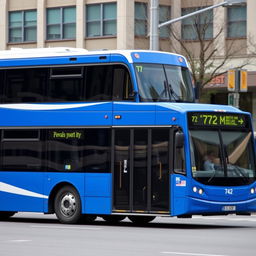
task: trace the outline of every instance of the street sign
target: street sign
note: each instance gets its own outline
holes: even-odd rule
[[[247,82],[247,70],[240,70],[240,92],[247,92],[248,87]]]
[[[235,91],[236,87],[236,71],[234,70],[229,70],[228,73],[228,91],[233,92]]]

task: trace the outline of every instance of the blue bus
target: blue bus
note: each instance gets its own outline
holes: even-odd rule
[[[146,223],[153,220],[156,216],[167,216],[190,217],[194,215],[207,215],[248,214],[256,211],[255,153],[252,123],[250,114],[229,106],[201,104],[194,103],[193,88],[187,62],[184,56],[162,52],[128,50],[122,51],[88,51],[83,49],[63,48],[21,50],[17,49],[0,52],[0,157],[0,217],[5,220],[18,212],[38,212],[48,214],[55,214],[61,223],[76,223],[80,221],[92,221],[98,216],[109,222],[118,222],[127,217],[134,223]]]

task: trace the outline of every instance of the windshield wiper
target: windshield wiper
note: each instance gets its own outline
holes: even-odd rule
[[[181,102],[182,101],[181,97],[177,95],[177,94],[173,89],[173,88],[171,84],[168,84],[169,91],[173,99],[177,102]]]

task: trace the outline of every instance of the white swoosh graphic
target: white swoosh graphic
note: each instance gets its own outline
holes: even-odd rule
[[[0,182],[0,191],[14,194],[33,197],[39,198],[48,199],[48,196],[41,194],[29,191],[29,190],[22,189],[18,187],[13,186],[2,182]]]
[[[72,104],[4,104],[0,105],[0,108],[8,109],[27,110],[52,110],[71,109],[76,108],[87,107],[97,105],[106,104],[105,102],[101,103],[90,103]]]

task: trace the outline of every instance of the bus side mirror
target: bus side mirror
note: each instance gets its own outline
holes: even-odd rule
[[[184,133],[182,132],[177,132],[175,135],[175,147],[178,148],[183,148],[184,146]]]

